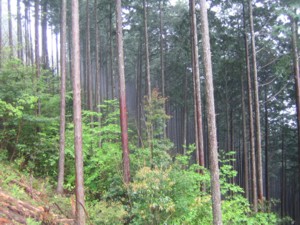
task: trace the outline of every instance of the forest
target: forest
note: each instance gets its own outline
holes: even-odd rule
[[[300,224],[300,113],[299,34],[300,2],[295,0],[76,0],[0,0],[0,224],[77,224],[138,224],[237,225]]]

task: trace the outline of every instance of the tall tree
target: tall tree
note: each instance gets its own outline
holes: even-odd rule
[[[35,57],[36,75],[38,81],[40,78],[40,55],[39,51],[40,47],[39,38],[39,10],[40,2],[39,0],[35,0]],[[41,113],[41,103],[39,98],[38,102],[37,115],[40,115]],[[39,93],[39,90],[38,91]]]
[[[246,63],[247,75],[247,82],[248,100],[249,128],[250,144],[251,164],[251,177],[252,183],[251,182],[252,191],[252,198],[253,208],[256,213],[257,211],[257,189],[256,172],[255,141],[254,135],[253,118],[253,113],[252,92],[252,85],[250,69],[250,63],[249,54],[248,41],[246,27],[245,4],[244,6],[243,4],[243,10],[244,30],[244,34],[245,54]]]
[[[91,66],[90,39],[90,19],[89,4],[89,0],[87,0],[86,3],[86,61],[86,69],[87,87],[87,105],[88,110],[92,111],[93,109],[92,87],[92,83]],[[92,116],[91,118],[91,123],[92,121]]]
[[[130,163],[129,158],[128,137],[127,118],[126,95],[125,79],[124,62],[123,42],[122,19],[122,15],[121,0],[116,0],[116,34],[118,62],[119,83],[120,87],[119,86],[120,94],[119,92],[120,102],[120,111],[121,133],[122,140],[123,156],[123,177],[125,184],[129,184],[130,180]]]
[[[200,0],[200,9],[201,31],[202,39],[203,55],[206,85],[206,97],[207,113],[207,117],[209,146],[209,157],[210,161],[211,181],[212,202],[213,210],[213,221],[214,225],[221,225],[222,223],[221,201],[221,197],[219,176],[218,155],[217,136],[216,121],[214,99],[214,93],[213,78],[211,57],[211,53],[209,32],[209,28],[206,4],[206,0]]]
[[[84,187],[83,164],[83,160],[82,137],[82,128],[81,105],[81,101],[80,78],[80,49],[79,10],[78,0],[73,0],[72,3],[72,58],[73,90],[73,110],[74,132],[75,160],[75,176],[76,184],[75,188],[76,198],[76,223],[81,225],[85,225],[84,197]]]
[[[256,52],[255,35],[254,30],[253,17],[252,0],[249,0],[249,12],[250,28],[251,38],[252,54],[253,80],[254,90],[255,122],[255,131],[257,154],[257,187],[258,199],[262,204],[263,198],[263,186],[262,167],[262,158],[261,137],[261,133],[260,116],[259,95],[258,82],[257,67]]]
[[[11,58],[13,54],[13,41],[12,26],[12,20],[11,5],[11,0],[9,0],[7,1],[8,17],[8,23],[9,37],[9,41],[10,53]]]
[[[148,101],[151,102],[151,82],[150,67],[149,48],[148,31],[148,18],[147,13],[148,15],[148,9],[147,0],[143,0],[143,5],[144,13],[143,11],[144,23],[144,34],[145,54],[146,72],[146,77],[147,89],[147,93]]]
[[[17,0],[17,38],[18,42],[17,51],[18,58],[22,61],[23,61],[23,51],[22,34],[22,29],[21,12],[20,13],[21,9],[21,8],[20,4],[21,0]]]
[[[60,104],[60,150],[59,159],[58,178],[57,193],[62,194],[63,192],[64,175],[65,153],[65,118],[66,100],[65,102],[66,96],[65,97],[66,91],[66,10],[66,1],[68,0],[62,0],[61,11],[61,21],[60,42],[60,50],[61,56],[60,61],[61,65],[60,70],[61,77]]]
[[[192,50],[192,67],[194,87],[194,104],[195,114],[194,112],[195,120],[195,133],[196,151],[197,161],[199,165],[204,166],[204,154],[203,135],[202,116],[202,112],[200,84],[200,79],[198,55],[198,43],[197,30],[196,19],[195,4],[195,0],[190,0],[191,25]]]
[[[43,67],[46,68],[50,67],[49,66],[48,47],[48,37],[47,33],[48,25],[47,27],[48,11],[48,0],[43,0],[42,5],[41,23],[42,33],[42,58],[41,62]]]
[[[292,55],[293,60],[293,64],[294,76],[296,93],[296,101],[297,121],[298,143],[298,183],[300,186],[300,73],[299,62],[298,41],[298,31],[297,20],[294,16],[290,16],[292,28],[292,49],[293,57]],[[299,218],[300,214],[297,214],[297,219],[300,220]],[[298,204],[299,210],[300,208],[300,201]],[[294,14],[296,14],[296,10],[295,8]],[[299,196],[299,201],[300,199],[300,194]]]

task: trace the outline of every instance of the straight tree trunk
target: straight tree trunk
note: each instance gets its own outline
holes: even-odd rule
[[[47,16],[48,0],[44,0],[43,4],[42,5],[42,16],[41,20],[42,36],[42,64],[45,69],[49,68],[49,63],[48,50],[47,25],[47,21],[48,17]]]
[[[120,99],[120,111],[121,133],[122,140],[123,156],[123,178],[126,185],[128,185],[130,181],[130,163],[129,159],[128,136],[127,119],[126,96],[125,78],[124,63],[123,41],[122,20],[122,15],[121,0],[116,0],[116,34],[118,58],[118,67],[120,87],[119,89],[120,91],[119,95]]]
[[[255,109],[255,123],[256,137],[257,159],[257,177],[258,181],[257,185],[258,197],[258,201],[263,204],[263,188],[262,167],[262,156],[261,139],[261,135],[260,114],[259,97],[258,80],[257,69],[256,54],[255,35],[254,31],[253,16],[252,4],[252,0],[249,0],[249,8],[250,30],[251,34],[252,56],[253,69],[254,87],[254,93],[255,97],[254,99],[255,105],[254,103]]]
[[[109,42],[110,42],[109,47],[110,66],[110,70],[111,88],[111,99],[114,99],[115,97],[115,87],[114,70],[113,62],[114,57],[113,47],[113,32],[112,27],[113,29],[112,21],[113,17],[112,6],[112,1],[109,6],[110,8],[110,12],[109,29],[109,37],[110,35]]]
[[[216,121],[214,99],[214,94],[213,77],[212,70],[211,53],[209,33],[209,28],[207,12],[206,4],[206,0],[200,0],[200,11],[201,27],[203,54],[206,83],[206,93],[207,115],[208,126],[209,140],[209,154],[210,162],[211,180],[211,184],[213,216],[213,225],[221,225],[222,223],[221,201],[221,197],[219,176],[218,155],[217,136]]]
[[[298,32],[297,19],[292,16],[290,16],[290,17],[292,24],[292,43],[293,65],[294,75],[295,85],[296,105],[297,121],[298,141],[298,187],[300,184],[300,75],[299,60],[298,39]],[[300,209],[300,195],[299,193],[298,202],[298,209]],[[299,213],[297,213],[296,218],[299,222]]]
[[[97,112],[100,113],[100,107],[99,107],[101,100],[101,92],[100,77],[101,65],[101,61],[99,56],[100,52],[100,39],[99,30],[98,19],[97,4],[97,0],[95,0],[94,3],[94,7],[95,25],[95,34],[96,50],[95,55],[96,53],[95,61],[96,59],[96,85],[95,90],[96,88],[95,95],[95,99],[97,108]],[[98,119],[98,120],[100,126],[100,118],[101,120],[100,116]]]
[[[257,212],[257,191],[256,170],[256,166],[255,147],[255,143],[253,121],[253,116],[252,95],[252,85],[250,71],[250,67],[249,52],[247,35],[246,31],[245,18],[245,9],[243,6],[244,23],[244,27],[245,31],[244,32],[245,52],[246,61],[247,75],[248,102],[249,120],[249,128],[250,144],[251,164],[251,170],[252,190],[252,198],[253,208],[254,212]]]
[[[244,76],[242,73],[241,80],[242,98],[242,120],[243,126],[242,130],[243,136],[243,160],[244,168],[243,172],[244,176],[243,175],[244,183],[245,196],[249,201],[249,183],[248,179],[249,179],[248,173],[249,175],[248,157],[247,138],[247,133],[246,118],[245,99],[244,77]]]
[[[11,7],[11,0],[7,0],[8,18],[8,23],[9,37],[9,41],[10,53],[10,57],[14,56],[13,55],[13,42],[12,27],[12,22]]]
[[[164,18],[163,9],[164,1],[162,0],[159,1],[160,17],[160,60],[161,70],[160,68],[161,76],[161,85],[162,97],[165,98],[165,73],[164,56],[164,20],[163,22]],[[163,130],[164,138],[166,138],[167,137],[166,132],[166,125],[164,125],[164,132]],[[166,110],[165,101],[163,106],[164,108],[164,110]]]
[[[195,4],[195,0],[190,0],[191,25],[192,47],[192,63],[193,73],[194,91],[195,125],[195,131],[196,137],[195,135],[197,162],[199,165],[204,167],[204,153],[203,136],[202,113],[201,93],[200,88],[201,90],[200,83],[199,63],[198,60],[198,43],[197,30],[196,19]]]
[[[91,65],[90,42],[90,27],[89,4],[89,0],[87,0],[86,3],[86,69],[87,87],[87,102],[88,110],[93,111],[93,106],[92,89],[92,80],[91,69]],[[91,116],[91,121],[92,123],[93,119]]]
[[[18,57],[23,63],[23,51],[22,34],[22,26],[21,15],[20,8],[21,8],[20,4],[21,0],[17,0],[17,37],[18,43],[17,50],[18,48],[17,54],[18,52]]]
[[[265,115],[265,181],[266,195],[266,199],[269,203],[270,199],[270,193],[269,176],[269,153],[268,155],[269,147],[269,128],[268,113],[267,91],[267,85],[265,85],[265,97],[264,101]]]
[[[147,5],[146,1],[148,0],[143,0],[143,6],[144,12],[143,14],[144,18],[144,33],[145,49],[145,53],[146,71],[146,77],[147,89],[147,93],[148,101],[151,102],[151,82],[150,67],[149,50],[148,32],[148,28],[147,9]]]
[[[39,8],[40,2],[39,0],[35,0],[35,57],[36,75],[38,81],[40,78],[40,63],[39,46],[40,46],[39,41]],[[38,102],[37,115],[39,116],[41,113],[41,104],[40,99],[39,97]],[[38,89],[38,96],[39,94],[39,87]]]
[[[61,88],[60,92],[61,96],[60,107],[60,150],[59,161],[58,176],[58,180],[57,193],[59,194],[63,194],[64,173],[65,155],[65,112],[66,104],[65,100],[66,96],[66,1],[68,0],[62,0],[61,11],[61,30],[60,34],[61,38],[60,40],[61,56]]]
[[[79,15],[79,11],[78,0],[73,0],[72,3],[72,58],[73,90],[73,105],[74,135],[75,157],[75,176],[76,183],[75,187],[76,199],[76,223],[79,225],[85,225],[84,196],[83,158],[82,141],[82,129],[81,106],[81,102],[80,79],[80,44]]]

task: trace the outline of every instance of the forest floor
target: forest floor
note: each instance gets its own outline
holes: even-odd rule
[[[18,224],[35,225],[43,224],[50,225],[57,225],[55,224],[69,225],[74,224],[73,216],[70,198],[66,197],[57,196],[51,185],[44,180],[36,179],[26,173],[20,172],[9,165],[0,162],[0,225],[5,224],[20,225]]]

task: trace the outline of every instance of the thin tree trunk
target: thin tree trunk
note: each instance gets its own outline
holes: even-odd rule
[[[242,120],[243,126],[242,130],[243,136],[243,160],[244,168],[243,172],[244,176],[243,175],[244,182],[245,196],[249,201],[249,183],[248,178],[249,180],[248,173],[249,175],[248,157],[247,138],[247,134],[246,117],[245,98],[244,78],[244,76],[242,73],[241,79],[242,101]]]
[[[45,69],[49,68],[48,46],[47,25],[47,16],[48,0],[44,0],[43,4],[42,5],[42,16],[41,20],[42,36],[42,64]]]
[[[76,199],[76,221],[78,225],[85,225],[84,196],[84,189],[83,166],[83,161],[82,138],[82,129],[81,106],[81,102],[80,79],[80,41],[79,18],[79,13],[78,0],[73,0],[72,3],[72,50],[72,58],[73,90],[73,98],[74,134],[75,158],[75,163],[76,183],[75,187]]]
[[[213,76],[212,71],[211,52],[210,47],[209,28],[207,12],[206,4],[206,0],[200,0],[200,9],[201,27],[204,67],[205,71],[206,89],[207,118],[208,123],[209,141],[209,156],[210,160],[211,182],[212,201],[213,215],[213,225],[222,225],[221,199],[220,184],[219,177],[218,154],[217,138],[216,121],[214,99],[214,95]]]
[[[94,3],[94,7],[95,25],[95,33],[96,51],[96,73],[96,85],[95,90],[96,88],[95,94],[95,98],[96,102],[97,112],[100,113],[100,108],[99,106],[101,102],[101,92],[100,77],[101,65],[101,61],[99,56],[100,52],[100,39],[99,30],[98,19],[97,4],[97,0],[95,0]],[[101,120],[100,115],[98,118],[99,126],[101,126]]]
[[[20,8],[21,8],[20,4],[21,0],[17,0],[17,33],[18,47],[17,45],[18,53],[18,57],[23,63],[23,51],[22,34],[22,27],[21,29],[22,25],[21,16]]]
[[[90,27],[89,4],[89,0],[87,0],[86,3],[86,68],[87,86],[87,100],[88,110],[92,111],[93,109],[92,89],[92,80],[91,69],[91,65],[90,60],[91,62],[90,45]],[[91,116],[91,121],[92,123],[93,119]]]
[[[199,165],[204,167],[204,156],[203,133],[202,114],[201,91],[199,66],[198,57],[198,41],[197,32],[196,19],[195,4],[195,0],[190,0],[191,25],[192,45],[192,64],[193,72],[194,90],[194,94],[195,116],[195,135],[196,133],[195,139],[197,150],[196,148],[197,154],[197,162]]]
[[[62,0],[61,11],[61,34],[60,32],[61,37],[60,41],[61,55],[61,88],[60,117],[60,152],[59,159],[58,178],[57,193],[62,194],[63,194],[64,173],[65,155],[65,112],[66,104],[65,100],[66,96],[65,97],[66,91],[66,3],[67,0]]]
[[[113,33],[112,26],[113,28],[112,21],[113,17],[112,6],[112,1],[109,6],[110,8],[109,28],[109,37],[110,35],[109,42],[109,50],[110,70],[111,88],[111,99],[114,99],[115,97],[115,85],[114,74],[113,53]]]
[[[250,69],[249,52],[247,36],[245,22],[245,10],[243,5],[244,26],[245,31],[244,32],[245,49],[246,65],[247,70],[248,100],[249,121],[249,129],[250,143],[251,163],[251,169],[252,189],[252,198],[253,208],[254,212],[257,212],[257,192],[256,171],[256,167],[255,146],[254,132],[253,121],[253,116],[252,95],[252,85],[250,73]]]
[[[297,20],[291,16],[292,28],[292,39],[293,59],[293,65],[294,75],[296,94],[295,92],[296,98],[296,105],[297,121],[298,141],[298,187],[300,184],[300,79],[299,62],[298,41],[298,34],[297,36],[298,31]],[[300,195],[299,193],[298,206],[299,212],[300,210]],[[297,213],[296,217],[299,221],[299,213]]]
[[[249,0],[249,4],[250,28],[251,35],[252,55],[253,70],[254,86],[254,91],[255,99],[254,97],[255,107],[255,116],[256,114],[255,121],[256,138],[257,158],[257,177],[258,181],[257,185],[258,193],[258,201],[263,204],[263,188],[262,167],[262,156],[261,139],[261,135],[260,114],[259,97],[258,80],[257,69],[256,54],[255,37],[253,21],[253,19],[252,0]]]
[[[143,13],[144,19],[144,31],[145,49],[145,53],[146,71],[146,77],[147,89],[147,93],[148,101],[151,102],[151,82],[150,67],[149,50],[148,32],[148,28],[147,9],[147,5],[146,1],[148,0],[143,0],[143,4],[144,14]]]
[[[35,59],[36,73],[37,81],[39,81],[40,77],[40,63],[39,46],[39,6],[40,2],[39,0],[35,0]],[[37,115],[39,116],[41,113],[41,104],[40,99],[39,97],[38,102]],[[38,96],[39,94],[39,86],[38,88]]]
[[[116,32],[118,59],[118,69],[120,81],[120,89],[119,87],[120,93],[119,92],[120,101],[120,110],[121,132],[122,141],[123,155],[123,175],[125,184],[129,185],[130,179],[130,163],[129,159],[128,136],[127,119],[126,98],[125,76],[124,65],[124,61],[123,44],[122,21],[121,0],[116,0]]]
[[[163,9],[164,1],[162,0],[159,1],[160,17],[160,59],[161,71],[160,69],[161,75],[161,82],[162,97],[165,98],[165,74],[164,49],[164,18]],[[168,137],[167,136],[166,131],[166,126],[164,123],[164,132],[163,130],[164,138]],[[166,110],[165,101],[163,106],[164,108],[164,110]]]
[[[7,0],[8,17],[8,21],[9,37],[9,41],[10,53],[10,57],[14,56],[13,55],[13,42],[12,27],[12,22],[11,7],[11,0]]]
[[[265,179],[266,195],[266,199],[269,203],[270,199],[270,193],[269,176],[269,153],[268,155],[269,147],[269,128],[268,113],[267,91],[267,84],[265,87],[265,97],[264,101],[265,113]]]

